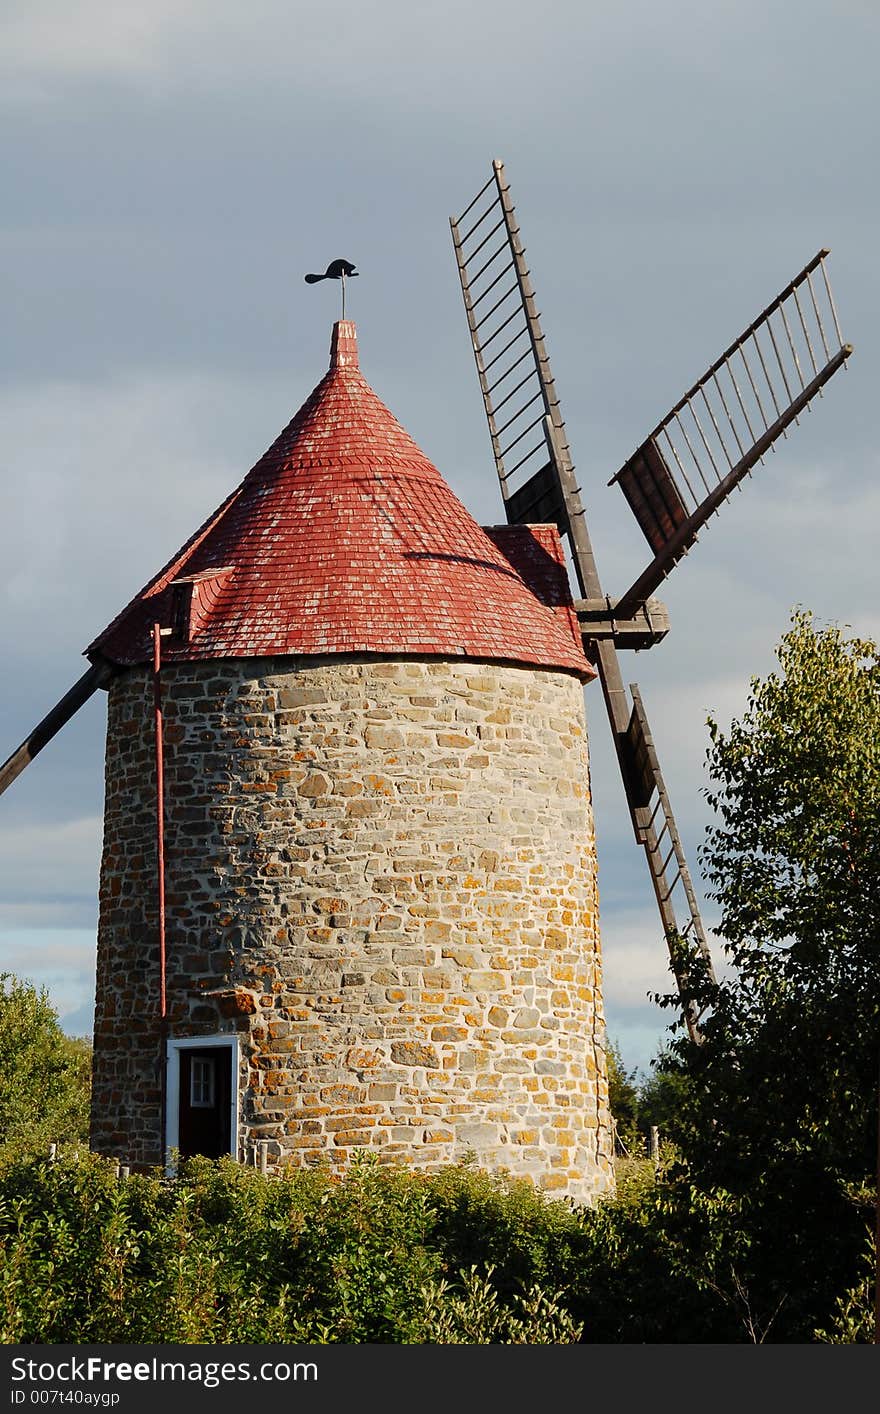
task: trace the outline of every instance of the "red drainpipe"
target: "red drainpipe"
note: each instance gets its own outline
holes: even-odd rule
[[[166,1016],[166,934],[164,836],[164,783],[163,724],[160,675],[161,667],[161,629],[158,623],[153,624],[154,708],[155,726],[156,781],[157,803],[156,816],[160,977],[159,985],[160,1017],[163,1022]]]
[[[166,1006],[166,923],[165,900],[164,805],[163,721],[161,691],[161,642],[162,630],[157,622],[153,624],[153,670],[156,782],[156,821],[159,951],[160,974],[159,978],[160,1110],[160,1162],[164,1166],[166,1161],[167,1107]]]

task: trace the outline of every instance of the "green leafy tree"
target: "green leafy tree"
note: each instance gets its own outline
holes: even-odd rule
[[[0,1145],[8,1152],[42,1149],[50,1142],[87,1141],[91,1050],[87,1040],[65,1036],[46,992],[6,971],[0,974]]]
[[[797,611],[777,650],[780,671],[752,681],[746,712],[725,732],[710,718],[709,799],[718,819],[708,832],[701,860],[721,917],[715,932],[723,939],[731,974],[717,986],[704,985],[705,1042],[696,1048],[679,1034],[661,1067],[686,1078],[679,1120],[688,1181],[704,1191],[723,1190],[744,1206],[747,1243],[731,1276],[757,1308],[773,1312],[779,1339],[807,1339],[827,1318],[835,1300],[856,1282],[872,1211],[877,1149],[877,1093],[880,1038],[880,665],[876,643],[847,635],[839,626],[817,626],[807,612]]]
[[[614,1041],[608,1039],[606,1043],[606,1063],[610,1109],[615,1123],[616,1132],[626,1151],[632,1151],[638,1142],[639,1090],[637,1069],[627,1070],[620,1048]]]
[[[670,1068],[664,1051],[652,1061],[650,1073],[640,1083],[638,1095],[638,1116],[639,1128],[643,1135],[649,1135],[652,1127],[657,1127],[662,1138],[676,1143],[680,1141],[682,1133],[682,1117],[687,1112],[690,1083],[688,1075],[674,1063]]]

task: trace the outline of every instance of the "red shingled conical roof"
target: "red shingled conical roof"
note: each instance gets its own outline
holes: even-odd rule
[[[432,655],[513,662],[571,671],[585,679],[595,675],[583,654],[556,527],[480,529],[433,466],[367,384],[358,367],[354,324],[343,320],[334,326],[330,370],[291,422],[230,497],[159,574],[86,650],[124,666],[151,660],[153,622],[174,628],[163,641],[163,657],[178,661],[252,656],[357,654]]]

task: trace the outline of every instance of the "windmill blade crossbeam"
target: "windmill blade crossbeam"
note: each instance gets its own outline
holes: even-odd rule
[[[639,605],[630,618],[619,615],[617,602],[607,595],[600,598],[575,600],[574,606],[585,647],[601,640],[611,640],[617,649],[632,649],[638,651],[653,647],[664,639],[670,628],[669,614],[665,605],[653,597]]]
[[[681,941],[688,942],[698,951],[708,981],[715,981],[708,945],[686,859],[672,810],[640,692],[636,684],[631,684],[632,708],[623,751],[624,782],[636,839],[644,849],[670,955],[670,962],[681,997],[688,997],[689,981],[687,967],[682,958]],[[692,1000],[685,1003],[684,1018],[692,1039],[700,1040],[699,1020],[701,1015]],[[684,925],[679,927],[678,916],[685,917]]]
[[[693,543],[699,529],[807,407],[853,350],[843,342],[824,259],[829,252],[822,249],[675,405],[609,483],[618,482],[656,558],[620,601],[630,612],[641,595],[650,594]]]

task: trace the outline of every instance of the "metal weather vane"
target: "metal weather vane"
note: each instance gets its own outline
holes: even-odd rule
[[[342,293],[342,319],[345,319],[345,286],[346,278],[356,277],[359,273],[351,262],[340,258],[331,261],[323,274],[307,273],[304,278],[306,283],[313,284],[325,279],[341,279]]]

